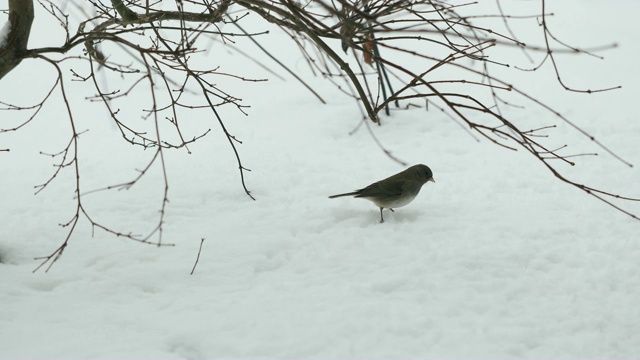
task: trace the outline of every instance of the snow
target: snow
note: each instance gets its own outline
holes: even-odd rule
[[[9,23],[8,18],[4,23],[4,24],[0,30],[0,48],[4,47],[6,43],[8,36],[10,32],[11,26],[10,21]]]
[[[640,223],[558,180],[525,151],[509,152],[486,141],[477,142],[437,110],[398,111],[373,130],[385,147],[410,164],[423,163],[431,166],[437,183],[427,183],[412,204],[385,214],[385,223],[380,225],[378,209],[366,200],[344,198],[329,200],[326,196],[359,188],[404,169],[383,154],[364,127],[349,136],[361,117],[357,109],[318,78],[309,80],[330,102],[323,107],[296,82],[273,79],[266,83],[236,83],[234,91],[251,104],[248,118],[230,109],[222,111],[231,132],[244,143],[238,146],[254,202],[242,192],[233,155],[213,118],[194,118],[183,124],[187,129],[212,129],[212,133],[191,146],[192,155],[182,151],[166,152],[169,198],[163,241],[175,247],[154,247],[109,235],[80,222],[62,258],[47,272],[31,272],[40,263],[32,258],[49,254],[63,241],[68,229],[59,227],[74,215],[73,175],[63,171],[46,190],[34,197],[34,187],[52,175],[54,160],[38,152],[55,153],[68,143],[68,118],[61,101],[49,103],[36,120],[16,133],[0,133],[0,162],[0,224],[0,358],[76,359],[93,358],[115,359],[286,358],[554,358],[638,358],[640,351]],[[554,7],[556,35],[583,46],[619,42],[619,48],[604,52],[605,59],[562,57],[560,64],[567,81],[593,87],[621,84],[622,90],[592,95],[563,93],[551,72],[521,74],[521,83],[636,166],[628,169],[572,129],[560,127],[554,134],[576,152],[599,152],[600,156],[576,158],[578,166],[563,168],[572,178],[628,196],[640,197],[640,153],[637,143],[640,134],[635,105],[640,88],[635,60],[640,48],[636,40],[638,3],[620,2],[603,7],[594,2],[569,1]],[[81,129],[91,129],[80,137],[83,186],[87,190],[131,180],[153,155],[123,143],[101,107],[81,101],[87,94],[80,91],[74,115]],[[154,165],[141,183],[129,190],[87,194],[85,204],[99,221],[122,230],[145,234],[154,226],[162,200],[162,181],[159,167]],[[51,67],[34,62],[20,65],[0,88],[0,100],[27,102],[52,85]],[[518,115],[531,122],[550,115],[533,106]],[[195,273],[190,275],[201,239],[205,239]],[[248,66],[236,54],[225,65]],[[4,111],[2,121],[17,121],[18,114]],[[628,209],[640,214],[639,203],[623,203]],[[17,87],[17,80],[32,88]],[[292,64],[304,70],[303,61]]]

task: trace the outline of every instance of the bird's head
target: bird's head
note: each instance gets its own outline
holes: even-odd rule
[[[414,174],[415,177],[424,183],[430,181],[435,183],[431,169],[427,166],[422,164],[412,166],[409,170]]]

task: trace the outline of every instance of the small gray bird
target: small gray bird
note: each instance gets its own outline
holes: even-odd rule
[[[435,182],[431,169],[427,165],[419,164],[411,167],[399,173],[380,181],[374,183],[364,188],[351,192],[329,196],[330,199],[346,196],[353,196],[356,198],[363,198],[371,201],[380,208],[381,222],[384,222],[382,212],[383,208],[387,208],[393,212],[393,208],[401,207],[408,204],[415,199],[423,185],[428,181]]]

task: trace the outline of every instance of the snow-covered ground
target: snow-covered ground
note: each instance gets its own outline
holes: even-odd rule
[[[319,78],[310,80],[330,102],[324,107],[293,80],[272,79],[267,83],[236,83],[235,91],[251,106],[248,118],[230,110],[225,114],[230,131],[244,142],[239,147],[248,186],[257,200],[251,201],[242,190],[232,152],[213,119],[192,119],[183,126],[213,130],[208,136],[191,145],[191,156],[184,151],[167,152],[169,199],[163,241],[176,246],[158,248],[115,237],[81,222],[62,258],[47,272],[31,272],[39,263],[32,258],[50,254],[63,240],[68,230],[57,225],[68,221],[74,212],[73,175],[67,170],[37,197],[33,187],[47,180],[54,170],[52,158],[38,154],[57,152],[68,143],[68,119],[60,101],[47,107],[33,123],[16,133],[0,134],[0,162],[0,359],[160,358],[165,359],[235,358],[522,358],[640,359],[640,223],[558,180],[526,152],[509,152],[486,141],[477,142],[438,111],[399,111],[373,129],[385,147],[410,164],[425,163],[433,169],[436,183],[427,183],[414,203],[385,215],[385,224],[379,224],[378,209],[365,200],[344,198],[329,200],[326,196],[359,188],[404,169],[383,154],[364,127],[349,136],[362,117],[355,107]],[[577,167],[565,170],[574,179],[624,195],[640,197],[640,129],[636,103],[640,93],[638,1],[597,2],[575,0],[553,5],[555,34],[573,44],[584,46],[618,42],[619,48],[602,53],[606,60],[562,56],[561,67],[568,83],[591,88],[622,85],[622,90],[582,96],[563,92],[551,72],[517,73],[519,85],[550,104],[633,164],[634,168],[625,167],[572,129],[562,127],[551,133],[575,152],[599,152],[600,156],[576,158]],[[124,144],[99,105],[78,102],[76,120],[90,131],[80,136],[83,184],[87,190],[131,180],[152,154]],[[86,205],[100,222],[126,232],[146,233],[154,226],[162,200],[162,180],[156,165],[132,190],[87,194]],[[51,84],[51,68],[41,62],[26,61],[0,82],[0,100],[21,97],[26,101]],[[515,115],[524,122],[554,117],[533,105]],[[247,66],[239,55],[228,54],[227,66]],[[195,273],[190,275],[202,237],[205,241]],[[628,209],[640,214],[639,203],[622,203]],[[2,122],[18,114],[3,111]],[[305,63],[292,60],[292,65],[304,70]]]

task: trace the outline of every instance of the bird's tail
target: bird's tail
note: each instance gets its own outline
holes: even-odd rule
[[[338,194],[330,196],[328,197],[331,199],[339,197],[350,196],[354,196],[359,194],[359,191],[353,191],[348,193]]]

